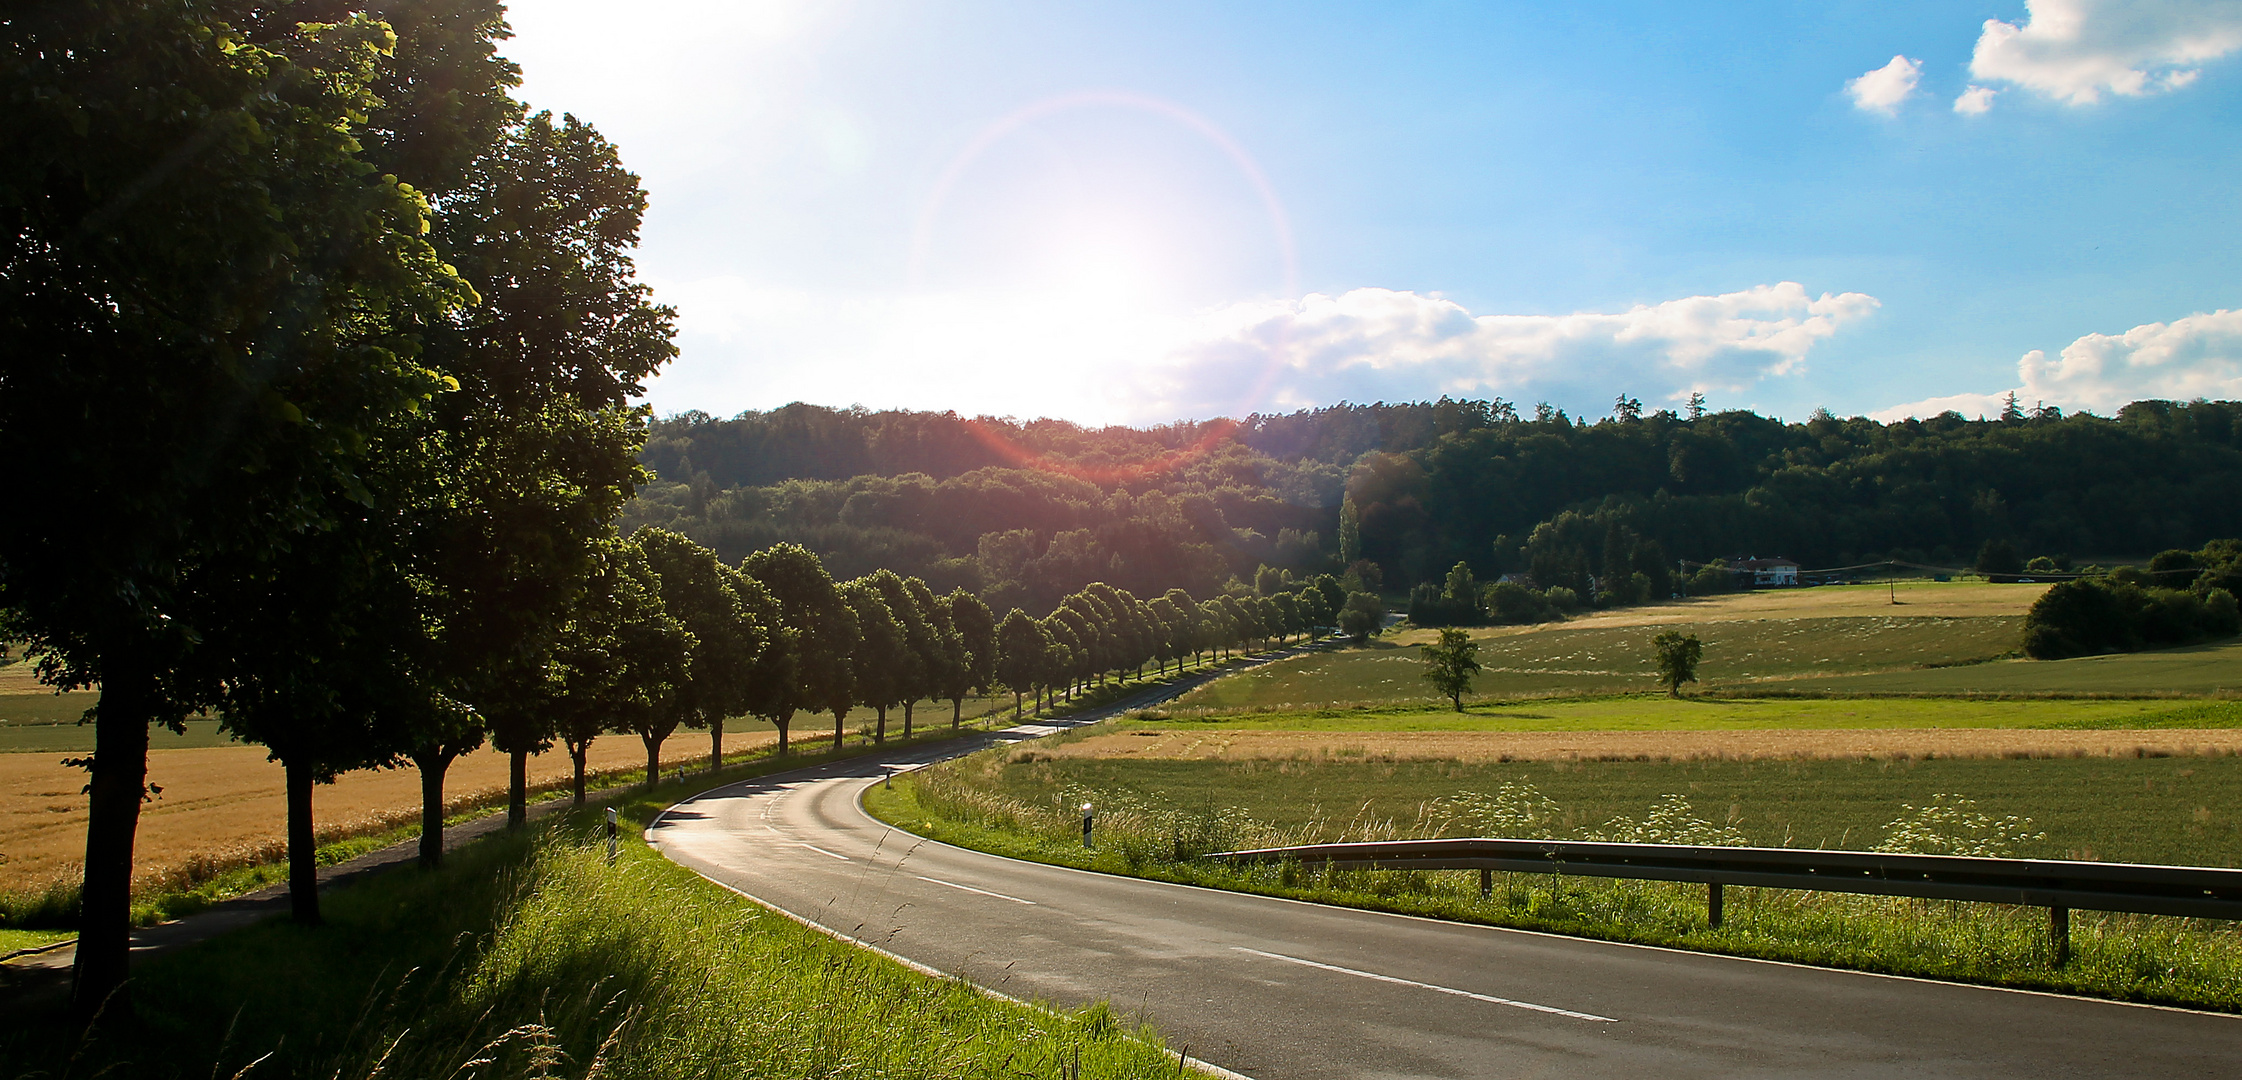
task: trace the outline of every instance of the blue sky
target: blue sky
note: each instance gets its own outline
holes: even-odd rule
[[[506,52],[523,65],[533,106],[579,113],[619,143],[653,195],[640,271],[680,313],[682,357],[650,389],[657,410],[728,413],[800,400],[1124,423],[1467,393],[1602,415],[1623,391],[1656,408],[1701,390],[1715,407],[1878,414],[1980,409],[2003,394],[2103,412],[2135,397],[2242,397],[2242,209],[2242,3],[2063,0],[1978,4],[1047,4],[522,0]]]

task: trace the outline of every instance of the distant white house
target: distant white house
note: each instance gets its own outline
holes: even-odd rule
[[[1754,586],[1795,586],[1798,582],[1799,563],[1782,557],[1766,558],[1752,556],[1729,561],[1729,568],[1739,573],[1750,573]]]

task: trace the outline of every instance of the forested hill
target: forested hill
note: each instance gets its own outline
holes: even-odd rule
[[[723,420],[692,412],[657,421],[642,458],[658,477],[626,511],[626,525],[661,523],[713,546],[729,560],[784,539],[823,553],[842,577],[881,567],[982,591],[994,604],[1039,609],[1093,580],[1151,595],[1176,585],[1203,596],[1265,564],[1303,572],[1340,569],[1342,498],[1359,514],[1359,557],[1379,564],[1389,590],[1436,578],[1461,559],[1482,575],[1529,569],[1545,579],[1601,576],[1625,564],[1781,553],[1815,567],[1890,557],[1944,564],[1967,563],[1985,540],[2005,539],[2028,555],[2124,556],[2199,545],[2210,537],[2242,534],[2242,402],[2134,402],[2113,418],[2045,410],[1974,421],[1955,414],[1888,424],[1821,413],[1795,424],[1736,410],[1688,418],[1622,403],[1615,416],[1587,423],[1547,409],[1522,417],[1505,401],[1343,405],[1285,415],[1139,429],[962,419],[953,414],[792,406]]]

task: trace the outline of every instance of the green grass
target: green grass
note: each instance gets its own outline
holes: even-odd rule
[[[2015,653],[2022,623],[2019,616],[1939,617],[1894,616],[1736,620],[1681,624],[1678,629],[1698,634],[1706,646],[1699,676],[1709,688],[1823,673],[1845,673],[1930,665],[1973,664]],[[1502,698],[1630,693],[1657,689],[1650,640],[1666,626],[1555,626],[1524,631],[1475,632],[1483,672],[1475,681],[1475,694]],[[1220,709],[1363,702],[1388,703],[1430,700],[1419,649],[1375,639],[1365,645],[1312,654],[1225,679],[1187,695],[1179,705]],[[2233,668],[2242,677],[2242,661]]]
[[[2181,648],[2050,661],[2006,660],[1966,667],[1811,678],[1780,684],[1783,688],[1804,692],[1843,694],[1917,693],[1922,694],[2045,694],[2196,695],[2242,693],[2242,641],[2228,641]]]
[[[98,691],[73,691],[61,694],[41,693],[0,693],[0,732],[12,726],[31,725],[76,724],[88,710],[98,702]]]
[[[75,931],[46,929],[0,929],[0,955],[68,940],[75,936]]]
[[[310,929],[277,919],[146,963],[134,977],[141,1020],[79,1044],[59,1023],[27,1023],[0,1038],[9,1076],[231,1076],[258,1061],[250,1076],[544,1077],[1054,1076],[1125,1077],[1173,1074],[1174,1063],[1101,1004],[1057,1014],[992,999],[959,982],[924,976],[752,905],[662,858],[633,837],[616,867],[604,866],[585,813],[560,828],[498,838],[460,851],[439,872],[396,871],[326,897],[326,925]],[[633,818],[644,821],[651,800],[639,800]]]
[[[2027,814],[2047,837],[2015,853],[2234,866],[2242,855],[2242,758],[1894,762],[1393,764],[1020,761],[996,751],[920,771],[866,797],[874,814],[921,835],[996,853],[1099,870],[1436,917],[1831,966],[2242,1011],[2242,935],[2232,923],[2096,913],[2075,916],[2072,964],[2055,969],[2045,948],[2045,912],[2028,908],[1739,888],[1729,890],[1728,923],[1717,931],[1705,925],[1701,886],[1501,874],[1493,896],[1482,902],[1470,872],[1307,872],[1295,867],[1226,868],[1195,859],[1201,851],[1312,841],[1471,833],[1456,795],[1530,783],[1554,807],[1546,822],[1553,835],[1624,835],[1664,796],[1684,795],[1704,829],[1736,828],[1749,842],[1870,848],[1907,804],[1921,805],[1937,794],[1962,793],[1988,815]],[[1100,848],[1081,849],[1074,805],[1099,804]]]
[[[1985,814],[2030,816],[2047,840],[2018,849],[2021,856],[2225,866],[2242,866],[2242,757],[2162,758],[1939,759],[1896,761],[1623,762],[1443,762],[1143,761],[1069,758],[1013,762],[968,775],[998,796],[1033,806],[1102,805],[1234,810],[1278,833],[1307,837],[1305,842],[1372,838],[1389,823],[1402,833],[1420,833],[1443,813],[1435,804],[1464,792],[1491,792],[1506,782],[1531,784],[1562,809],[1557,835],[1576,835],[1623,815],[1640,818],[1662,794],[1685,794],[1706,818],[1738,828],[1749,842],[1765,846],[1865,849],[1879,843],[1904,804],[1923,805],[1935,794],[1955,793],[1976,800]],[[1467,825],[1455,820],[1447,834],[1468,834]]]
[[[131,909],[134,926],[146,926],[194,914],[216,903],[286,881],[287,864],[277,861],[245,864],[189,865],[149,884],[134,896]],[[78,885],[70,881],[56,881],[37,891],[0,893],[0,929],[55,931],[75,926],[78,912]],[[857,738],[836,755],[829,739],[804,745],[798,738],[785,758],[775,757],[769,747],[726,755],[726,768],[711,781],[707,772],[696,771],[681,783],[706,786],[864,753],[872,746],[867,738]],[[335,865],[376,850],[418,838],[421,829],[416,821],[405,825],[335,837],[317,847],[314,858],[320,866]],[[489,801],[458,808],[447,818],[447,827],[484,817],[504,801],[502,791]],[[889,743],[909,745],[952,738],[945,711],[941,726],[920,728],[909,741],[891,731]],[[644,774],[640,767],[625,767],[592,774],[593,786]],[[566,779],[531,787],[531,798],[568,789]],[[989,717],[967,721],[967,728],[987,727]],[[617,798],[612,790],[594,797]]]
[[[2071,729],[2226,728],[2242,726],[2242,701],[2222,700],[2180,703],[2165,699],[2053,699],[1730,697],[1696,695],[1675,699],[1661,694],[1501,703],[1469,702],[1461,714],[1446,706],[1224,712],[1175,706],[1133,713],[1122,730],[1473,731],[1618,731],[1975,728]]]

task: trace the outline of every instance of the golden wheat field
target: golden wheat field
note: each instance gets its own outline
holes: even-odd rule
[[[1346,732],[1259,730],[1212,732],[1174,731],[1126,731],[1092,736],[1054,746],[1015,749],[1014,760],[1073,759],[1227,761],[1447,761],[1467,763],[1552,760],[1619,761],[1890,760],[2212,756],[2242,754],[2242,729],[2068,730],[1998,729],[1897,729],[1621,731],[1424,731]]]
[[[136,879],[144,883],[191,865],[236,865],[277,860],[284,852],[283,770],[255,745],[151,750],[149,780],[163,790],[143,808],[136,848]],[[60,764],[60,754],[0,753],[0,891],[33,888],[74,871],[83,851],[86,814],[83,771]],[[407,769],[357,771],[315,791],[314,806],[323,837],[358,835],[418,821],[420,793],[418,772]],[[447,775],[447,801],[457,808],[490,801],[507,787],[507,757],[487,748],[456,761]],[[644,747],[636,738],[610,736],[593,743],[586,765],[594,772],[644,768]],[[573,769],[567,755],[559,750],[530,758],[531,785],[565,784]],[[700,732],[682,732],[665,744],[664,767],[707,758],[707,736]],[[763,746],[776,739],[766,730],[726,735],[727,754]]]

